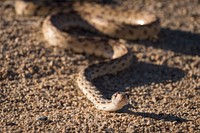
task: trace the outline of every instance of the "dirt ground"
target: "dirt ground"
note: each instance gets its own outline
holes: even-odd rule
[[[41,23],[44,18],[36,17],[28,17],[16,16],[12,1],[4,1],[0,0],[0,132],[100,132],[183,132],[187,132],[195,133],[200,132],[200,0],[172,0],[168,1],[156,0],[142,0],[118,2],[122,6],[129,8],[135,8],[148,11],[157,14],[161,20],[161,24],[162,28],[157,41],[136,41],[128,42],[128,45],[132,50],[138,59],[133,61],[133,65],[128,69],[116,75],[107,75],[95,80],[94,82],[108,98],[115,92],[119,90],[129,92],[131,99],[131,103],[118,112],[112,113],[103,112],[95,109],[91,102],[84,96],[77,86],[75,80],[79,67],[98,60],[97,58],[91,56],[76,54],[70,51],[47,46],[41,31]]]

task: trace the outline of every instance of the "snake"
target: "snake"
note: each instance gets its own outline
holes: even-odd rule
[[[98,110],[113,112],[122,109],[125,105],[129,104],[130,98],[129,94],[125,92],[117,92],[112,95],[111,99],[106,98],[101,92],[93,83],[92,81],[97,78],[107,74],[114,74],[127,68],[132,64],[133,54],[121,39],[126,40],[136,40],[151,39],[156,37],[160,30],[160,22],[157,16],[148,12],[125,9],[108,5],[102,5],[91,2],[69,2],[53,4],[51,2],[43,1],[31,1],[19,0],[15,2],[16,14],[25,16],[44,15],[45,17],[42,26],[42,33],[49,46],[55,46],[68,49],[73,51],[76,53],[85,53],[87,54],[105,58],[105,60],[101,62],[88,65],[81,67],[76,79],[78,86],[83,93],[93,104]],[[99,36],[92,36],[94,32]],[[86,33],[88,32],[92,33],[92,35]]]

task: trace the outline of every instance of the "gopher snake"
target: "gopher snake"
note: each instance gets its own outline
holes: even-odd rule
[[[147,39],[155,37],[158,33],[160,29],[159,22],[158,18],[154,15],[150,14],[146,12],[140,12],[129,10],[126,11],[108,6],[102,6],[92,3],[81,3],[77,2],[67,6],[65,8],[57,7],[44,6],[42,2],[30,2],[24,1],[16,1],[15,6],[17,14],[22,15],[46,15],[51,12],[55,12],[50,15],[46,17],[43,23],[42,30],[44,37],[48,42],[49,45],[62,47],[65,48],[70,49],[77,53],[85,53],[103,57],[111,60],[108,61],[99,63],[100,64],[93,64],[85,67],[81,69],[78,75],[77,82],[81,90],[86,96],[95,106],[97,109],[107,111],[115,111],[120,109],[129,103],[129,97],[127,93],[119,92],[113,93],[111,100],[105,99],[98,89],[93,85],[91,81],[96,78],[102,76],[106,74],[112,74],[125,69],[130,66],[132,58],[132,54],[126,47],[123,43],[122,43],[113,39],[103,39],[95,37],[88,37],[77,35],[71,34],[68,32],[63,32],[70,29],[74,28],[79,28],[91,31],[92,32],[102,33],[113,38],[121,38],[130,40],[141,39]],[[57,13],[60,9],[63,13]]]

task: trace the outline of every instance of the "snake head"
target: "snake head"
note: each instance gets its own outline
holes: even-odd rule
[[[121,107],[121,108],[129,103],[129,94],[128,94],[124,92],[117,92],[113,94],[111,99],[112,103],[119,107]]]

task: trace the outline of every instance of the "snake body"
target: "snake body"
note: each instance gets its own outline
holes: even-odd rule
[[[154,15],[150,14],[146,12],[139,12],[130,10],[124,11],[124,10],[108,6],[102,6],[92,3],[82,3],[78,2],[71,4],[69,4],[64,8],[57,6],[51,7],[44,4],[46,2],[38,2],[16,1],[15,6],[17,14],[30,16],[35,15],[44,15],[52,13],[46,17],[44,21],[42,26],[42,30],[44,37],[47,41],[49,45],[53,46],[57,46],[65,48],[70,49],[77,53],[85,53],[97,56],[100,56],[107,59],[107,61],[96,64],[89,65],[85,67],[81,68],[77,78],[77,84],[81,90],[86,96],[94,105],[97,109],[107,111],[115,111],[120,109],[124,106],[128,104],[129,100],[128,94],[123,92],[117,92],[113,94],[111,100],[106,99],[97,88],[93,85],[92,80],[98,77],[102,76],[106,74],[113,74],[119,71],[121,71],[129,67],[131,63],[133,56],[129,49],[121,42],[114,39],[104,39],[97,37],[84,36],[73,34],[67,31],[79,28],[93,32],[106,35],[113,38],[120,38],[129,40],[144,39],[154,38],[158,33],[160,29],[159,23],[159,19]],[[61,10],[61,14],[57,12]]]

